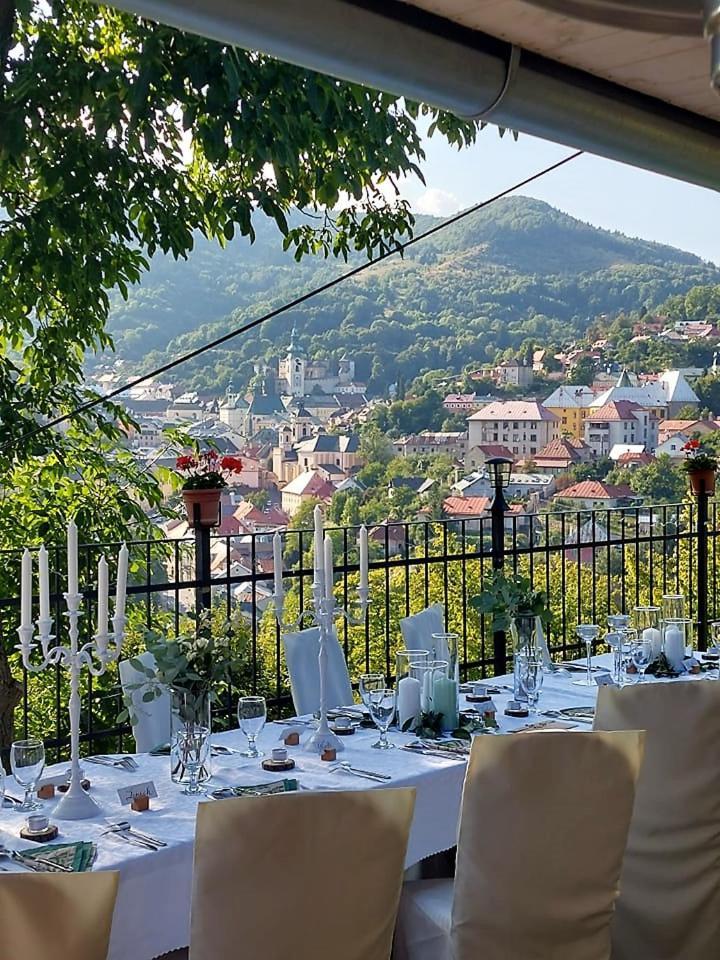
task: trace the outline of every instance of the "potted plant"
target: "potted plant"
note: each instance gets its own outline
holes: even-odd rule
[[[692,493],[696,495],[703,494],[715,494],[716,475],[718,464],[717,458],[703,449],[699,439],[691,439],[682,448],[686,458],[682,466],[688,475],[689,482]]]
[[[188,783],[186,759],[183,755],[183,745],[194,742],[190,732],[198,728],[210,734],[212,705],[220,699],[220,690],[238,676],[242,665],[240,656],[234,648],[234,630],[230,620],[218,627],[209,610],[187,615],[177,635],[169,637],[157,631],[148,630],[145,634],[146,649],[154,658],[155,668],[146,666],[139,658],[131,658],[130,663],[145,679],[128,687],[124,697],[124,709],[117,720],[134,719],[133,714],[160,697],[167,691],[170,695],[171,725],[170,753],[172,779],[177,782]],[[199,770],[199,782],[210,777],[209,763]],[[136,691],[141,694],[139,706],[133,707],[133,695]]]
[[[176,460],[176,470],[184,478],[181,490],[187,513],[189,525],[193,527],[218,525],[220,517],[220,500],[222,491],[227,485],[229,475],[241,473],[243,461],[233,456],[222,456],[211,446],[201,452],[198,446],[193,453],[179,456]]]

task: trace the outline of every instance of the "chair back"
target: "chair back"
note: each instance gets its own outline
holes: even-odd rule
[[[285,633],[282,637],[294,706],[297,715],[312,714],[320,708],[319,646],[320,642],[319,628],[313,627],[293,633]],[[327,644],[328,656],[327,685],[327,704],[329,708],[347,706],[353,703],[353,694],[346,659],[334,629]]]
[[[594,726],[602,730],[620,730],[639,726],[646,730],[645,759],[639,780],[621,879],[621,889],[612,926],[614,960],[702,960],[718,955],[720,935],[720,683],[705,682],[647,683],[621,688],[601,687]]]
[[[498,737],[476,737],[473,743],[463,795],[452,916],[453,960],[515,960],[608,960],[610,953],[610,925],[642,754],[643,732],[604,734],[569,731],[542,731]]]
[[[192,902],[190,960],[211,960],[258,957],[269,960],[303,957],[321,960],[389,960],[415,797],[414,788],[318,793],[301,793],[232,799],[198,806]]]
[[[404,643],[406,649],[415,649],[429,651],[432,659],[441,660],[449,660],[449,653],[446,642],[442,642],[439,649],[436,648],[436,642],[433,638],[433,634],[445,633],[444,610],[443,605],[439,603],[430,606],[416,614],[400,619],[399,623]]]
[[[99,872],[77,874],[23,874],[5,873],[0,879],[0,955],[7,960],[46,960],[54,956],[79,960],[106,960],[119,877],[118,872]]]
[[[144,690],[147,686],[147,677],[135,668],[129,660],[120,660],[119,665],[120,682],[124,693],[130,696],[133,705],[132,730],[136,745],[136,752],[144,753],[170,741],[171,733],[171,709],[169,692],[164,691],[159,697],[147,703],[142,700]],[[154,669],[156,665],[153,653],[145,652],[134,658],[150,669]],[[142,685],[134,689],[129,689],[138,684]]]

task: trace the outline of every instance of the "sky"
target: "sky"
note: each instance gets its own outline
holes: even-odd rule
[[[547,175],[519,192],[545,201],[577,218],[606,229],[617,230],[627,235],[669,244],[691,252],[720,266],[720,193],[590,155],[583,155],[564,167]],[[426,160],[422,167],[427,185],[411,180],[404,181],[402,191],[417,212],[446,216],[492,195],[572,152],[569,148],[521,134],[516,142],[508,132],[501,140],[495,127],[487,126],[479,135],[475,145],[458,152],[438,135],[424,140]]]

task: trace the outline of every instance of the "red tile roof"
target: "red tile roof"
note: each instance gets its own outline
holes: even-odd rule
[[[621,454],[617,461],[619,465],[635,464],[640,465],[646,465],[655,461],[655,457],[652,454],[645,452],[640,453],[628,451],[622,454]]]
[[[632,401],[622,400],[608,402],[586,419],[590,422],[599,422],[616,421],[637,420],[633,411],[641,408],[638,404]]]
[[[580,455],[577,451],[586,445],[581,441],[573,441],[569,439],[557,439],[551,441],[532,458],[536,463],[542,459],[547,460],[555,460],[576,462],[580,460]]]
[[[487,497],[461,497],[449,496],[443,502],[443,508],[445,513],[450,516],[478,517],[488,513],[490,508],[491,498]],[[525,514],[525,507],[521,504],[511,504],[507,513],[520,514]]]
[[[514,454],[505,446],[501,444],[481,444],[476,448],[481,451],[485,457],[503,457],[514,461],[516,458]]]
[[[635,494],[627,484],[614,485],[595,480],[585,480],[566,488],[558,493],[561,498],[592,499],[596,500],[603,499],[611,499],[634,498]]]

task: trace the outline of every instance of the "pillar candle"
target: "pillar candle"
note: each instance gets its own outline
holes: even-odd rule
[[[397,705],[399,725],[402,731],[408,721],[413,721],[412,726],[419,720],[421,709],[421,688],[420,681],[414,677],[406,676],[399,681],[397,691]]]
[[[458,686],[454,680],[442,675],[435,675],[433,690],[433,712],[442,714],[442,729],[446,731],[455,729],[459,723],[458,706]]]
[[[125,613],[126,591],[128,568],[128,549],[124,542],[118,556],[118,566],[116,590],[115,616],[120,617],[124,617]]]
[[[360,588],[364,589],[368,588],[368,532],[366,526],[362,525],[360,529],[359,540],[359,557],[360,579]]]
[[[678,669],[682,664],[685,657],[685,640],[684,633],[677,627],[673,625],[667,628],[664,635],[664,652],[667,659],[670,664],[674,669]]]
[[[70,520],[67,529],[67,556],[68,578],[68,594],[73,595],[78,595],[78,551],[77,528],[74,520]]]
[[[274,576],[274,591],[276,596],[279,597],[283,595],[283,575],[282,552],[282,540],[279,532],[276,532],[273,538],[273,554]]]
[[[651,645],[653,658],[657,658],[662,651],[662,638],[660,630],[656,628],[648,627],[643,631],[642,640],[650,643]]]
[[[32,560],[30,552],[27,548],[23,552],[21,564],[21,612],[20,627],[31,627],[32,623]]]
[[[98,563],[97,594],[97,634],[106,638],[108,627],[108,566],[104,555],[102,555]]]
[[[48,553],[43,543],[40,548],[39,553],[39,588],[40,620],[50,620],[49,581]]]

